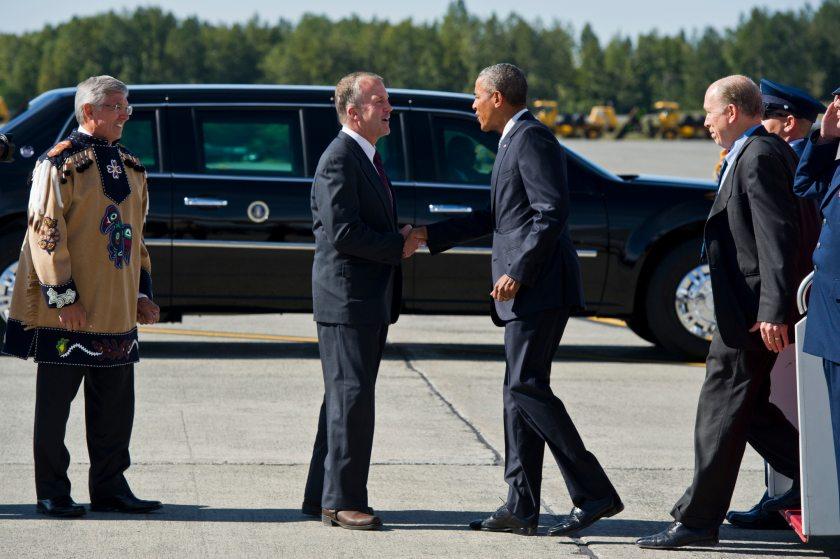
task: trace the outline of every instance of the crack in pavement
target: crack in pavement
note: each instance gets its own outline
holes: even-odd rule
[[[396,346],[392,346],[402,358],[407,368],[418,375],[437,398],[441,400],[457,418],[461,420],[474,434],[479,442],[493,454],[493,466],[498,466],[502,464],[502,459],[501,455],[490,443],[483,435],[480,430],[463,415],[440,391],[429,378],[426,374],[413,365],[410,352],[403,347]],[[570,536],[569,539],[573,541],[577,547],[578,554],[586,556],[592,559],[598,559],[598,557],[585,541],[578,537],[574,537]],[[540,500],[542,506],[548,513],[556,518],[557,516],[553,510],[542,497]]]
[[[402,358],[407,368],[418,375],[424,381],[428,388],[450,411],[454,415],[465,424],[474,435],[480,444],[490,451],[493,457],[492,465],[497,466],[502,464],[502,459],[501,455],[484,436],[478,428],[471,422],[445,397],[424,372],[414,366],[410,352],[402,347],[396,346],[392,346]]]

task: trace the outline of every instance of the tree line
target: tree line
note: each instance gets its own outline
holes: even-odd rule
[[[823,100],[840,82],[840,52],[836,40],[840,26],[840,0],[823,0],[819,6],[779,12],[757,7],[741,15],[737,26],[721,31],[710,28],[666,35],[653,31],[632,37],[617,34],[604,43],[587,23],[579,33],[562,21],[527,20],[515,14],[482,18],[468,12],[463,0],[454,0],[440,19],[431,22],[363,20],[355,16],[336,20],[320,15],[305,14],[296,24],[283,19],[272,25],[255,17],[244,24],[223,25],[207,23],[195,17],[180,19],[158,7],[80,17],[33,32],[0,35],[0,94],[14,111],[44,90],[74,85],[90,75],[109,73],[128,83],[239,83],[334,84],[341,75],[362,68],[384,75],[387,86],[471,92],[475,75],[481,68],[501,60],[514,63],[526,70],[532,98],[557,99],[564,111],[584,111],[594,104],[612,103],[622,113],[635,106],[646,109],[659,99],[678,101],[687,109],[700,109],[706,85],[725,74],[742,73],[757,79],[764,77],[801,87]]]

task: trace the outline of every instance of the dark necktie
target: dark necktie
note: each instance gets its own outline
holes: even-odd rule
[[[728,160],[724,158],[718,175],[718,191],[722,183],[723,178],[728,165]],[[701,245],[700,257],[701,261],[705,263],[708,259],[706,250],[705,239],[704,239]]]
[[[393,210],[394,202],[391,190],[390,183],[385,172],[381,157],[379,153],[375,152],[373,159],[373,162],[381,183],[386,192],[392,208]]]
[[[728,160],[726,159],[725,158],[721,166],[718,178],[718,186],[719,188],[721,184],[725,174],[725,172],[728,166]]]

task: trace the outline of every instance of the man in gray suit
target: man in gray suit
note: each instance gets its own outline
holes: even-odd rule
[[[368,506],[367,483],[373,437],[375,384],[389,326],[398,319],[401,297],[401,257],[409,225],[400,232],[397,227],[395,197],[375,145],[379,138],[388,134],[391,108],[382,78],[372,73],[358,72],[343,77],[336,86],[335,103],[342,129],[319,159],[311,194],[311,205],[316,246],[312,273],[314,317],[317,328],[325,391],[302,511],[306,514],[320,514],[325,525],[336,525],[349,529],[379,529],[381,521]]]
[[[490,517],[470,523],[475,530],[512,532],[527,535],[534,534],[538,525],[543,457],[546,443],[562,473],[574,505],[570,515],[548,531],[552,535],[565,535],[581,530],[601,518],[619,514],[624,506],[596,458],[586,449],[568,413],[550,388],[550,366],[572,309],[584,306],[577,256],[568,232],[569,198],[564,151],[553,134],[526,110],[527,84],[522,70],[510,64],[497,64],[482,70],[475,83],[474,109],[482,130],[501,133],[500,145],[491,176],[491,208],[412,230],[406,243],[407,253],[424,241],[432,254],[442,252],[461,242],[493,233],[492,277],[495,284],[490,294],[495,301],[492,312],[493,323],[505,328],[506,373],[504,382],[505,478],[509,486],[508,501]]]

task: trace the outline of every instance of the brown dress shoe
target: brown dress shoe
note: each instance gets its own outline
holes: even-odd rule
[[[382,527],[382,520],[377,516],[360,511],[349,511],[343,510],[339,511],[331,509],[322,509],[322,522],[327,526],[333,526],[337,525],[343,528],[354,530],[376,530]]]

